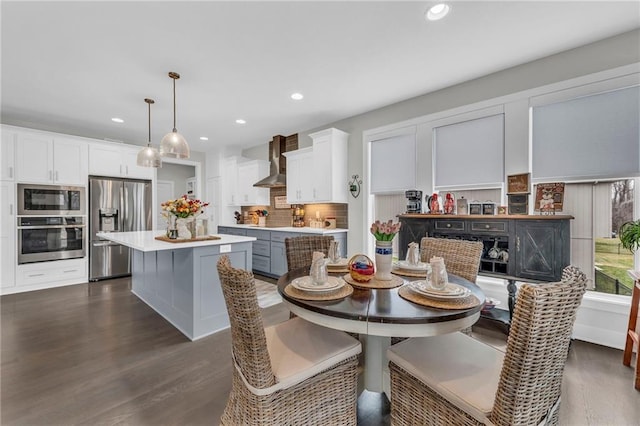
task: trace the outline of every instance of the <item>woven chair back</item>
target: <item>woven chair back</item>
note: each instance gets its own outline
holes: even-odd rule
[[[496,425],[513,425],[538,424],[550,411],[560,396],[564,367],[568,353],[570,338],[577,311],[586,287],[586,276],[578,269],[574,267],[565,271],[566,280],[552,283],[540,284],[523,284],[519,290],[509,334],[505,356],[493,409],[490,418]],[[557,409],[552,417],[557,416]]]
[[[481,257],[483,248],[483,243],[478,241],[469,241],[453,239],[425,237],[421,239],[420,248],[420,256],[422,262],[428,262],[434,256],[443,257],[447,271],[474,283],[476,282]]]
[[[233,268],[228,257],[224,255],[218,260],[217,267],[230,321],[233,354],[235,362],[250,385],[256,388],[266,388],[276,384],[275,377],[272,371],[260,309],[257,300],[256,288],[253,273],[244,270]]]
[[[299,236],[301,237],[285,238],[285,245],[288,271],[290,271],[304,267],[310,267],[314,250],[315,251],[322,252],[327,256],[329,251],[330,243],[334,240],[334,236]]]

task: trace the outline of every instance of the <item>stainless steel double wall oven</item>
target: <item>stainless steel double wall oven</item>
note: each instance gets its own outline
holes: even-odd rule
[[[18,264],[85,257],[86,253],[85,231],[86,227],[85,187],[48,185],[18,184],[18,216],[17,220],[18,236]]]

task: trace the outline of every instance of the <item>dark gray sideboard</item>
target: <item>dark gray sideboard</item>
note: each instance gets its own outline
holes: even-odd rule
[[[574,217],[567,215],[450,215],[428,214],[405,214],[398,217],[402,224],[399,234],[399,257],[404,260],[409,242],[419,242],[425,236],[481,241],[484,246],[478,274],[507,279],[509,312],[506,316],[503,310],[495,310],[486,312],[483,317],[506,325],[507,330],[515,302],[516,288],[515,281],[532,282],[546,282],[560,280],[563,268],[570,263],[570,221]],[[505,257],[493,258],[489,256],[489,251],[494,247],[509,254]]]

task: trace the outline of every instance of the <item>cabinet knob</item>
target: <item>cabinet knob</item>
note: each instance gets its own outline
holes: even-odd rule
[[[447,223],[446,226],[447,228],[451,228],[452,225],[449,223]]]
[[[485,227],[486,229],[490,229],[490,225],[488,224],[486,224]]]

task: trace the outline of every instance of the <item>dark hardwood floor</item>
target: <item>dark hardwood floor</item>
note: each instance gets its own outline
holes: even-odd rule
[[[5,296],[1,297],[0,420],[1,425],[64,425],[87,424],[163,425],[217,425],[231,386],[230,333],[226,331],[192,342],[131,293],[129,278]],[[577,341],[572,345],[565,373],[561,411],[561,425],[640,425],[640,393],[632,388],[632,371],[621,364],[621,351]],[[389,425],[388,402],[377,394],[364,392],[359,399],[359,425]],[[288,320],[288,311],[280,304],[263,310],[265,325]],[[487,330],[474,330],[480,339],[499,346],[504,344],[504,336]]]

